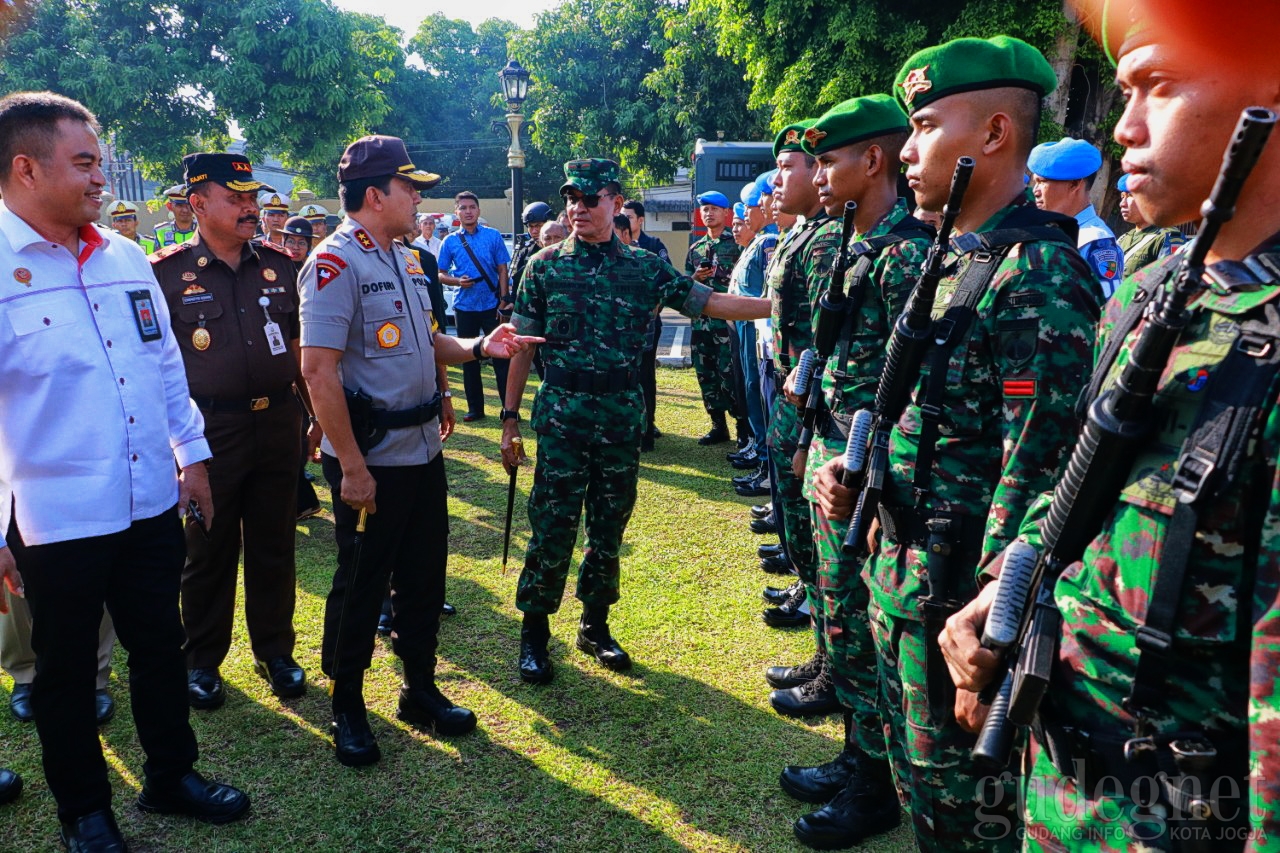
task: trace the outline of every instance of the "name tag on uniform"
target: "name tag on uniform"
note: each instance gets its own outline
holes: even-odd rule
[[[264,331],[266,335],[272,355],[280,355],[285,353],[287,349],[283,339],[279,325],[273,321],[269,321],[264,326]]]
[[[140,337],[143,342],[153,341],[161,339],[161,332],[155,312],[151,292],[145,289],[128,292]]]

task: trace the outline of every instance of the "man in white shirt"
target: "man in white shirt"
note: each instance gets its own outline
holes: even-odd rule
[[[94,660],[102,609],[108,609],[129,656],[132,711],[147,760],[139,806],[143,811],[186,814],[213,822],[233,821],[249,810],[248,796],[234,788],[205,780],[193,768],[198,749],[188,716],[179,591],[185,549],[178,507],[197,507],[207,524],[214,514],[204,462],[210,457],[201,416],[192,402],[163,297],[144,253],[131,241],[93,225],[100,215],[104,183],[96,119],[76,101],[47,93],[15,93],[0,100],[0,343],[0,477],[14,495],[14,516],[0,544],[0,577],[14,593],[24,589],[31,609],[37,668],[32,697],[48,786],[57,803],[63,843],[73,850],[125,850],[111,810],[111,788],[94,718]]]

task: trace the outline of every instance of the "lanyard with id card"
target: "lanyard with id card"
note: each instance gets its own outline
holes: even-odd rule
[[[272,355],[281,355],[287,351],[279,325],[273,321],[267,310],[270,303],[269,297],[261,296],[258,302],[263,309],[266,320],[264,330]]]
[[[152,294],[149,290],[143,289],[128,292],[127,294],[131,302],[132,310],[141,340],[145,342],[159,340],[162,335],[154,307]]]

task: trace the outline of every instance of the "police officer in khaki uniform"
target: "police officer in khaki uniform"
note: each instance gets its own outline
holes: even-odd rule
[[[257,670],[280,698],[302,696],[306,675],[292,658],[294,644],[296,479],[301,413],[293,398],[293,384],[299,377],[299,328],[295,265],[285,252],[252,239],[258,225],[257,182],[248,159],[240,155],[201,152],[183,158],[189,198],[200,224],[194,239],[153,255],[153,269],[166,298],[187,371],[191,395],[204,416],[206,437],[215,456],[208,470],[217,514],[207,533],[199,524],[187,525],[188,556],[182,584],[182,612],[188,638],[189,698],[192,708],[217,709],[226,699],[219,668],[230,647],[242,533],[244,549],[245,616]]]
[[[373,135],[351,143],[339,163],[338,178],[346,219],[309,257],[300,274],[303,371],[324,431],[322,466],[332,489],[338,564],[326,608],[321,666],[333,680],[332,703],[336,759],[348,767],[378,762],[381,753],[369,724],[362,691],[364,672],[370,667],[379,612],[389,579],[393,591],[392,646],[404,666],[404,685],[399,694],[398,717],[410,724],[445,735],[462,735],[476,727],[476,715],[446,699],[435,684],[437,630],[444,597],[448,541],[446,481],[441,446],[439,366],[493,357],[505,358],[542,338],[523,338],[503,324],[483,338],[461,340],[432,332],[427,278],[416,256],[396,239],[413,228],[420,191],[435,185],[440,177],[415,168],[400,138]],[[356,527],[362,514],[367,512],[366,527]]]

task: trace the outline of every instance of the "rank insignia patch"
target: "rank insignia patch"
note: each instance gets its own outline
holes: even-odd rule
[[[368,233],[363,229],[359,229],[354,232],[354,237],[359,245],[364,249],[370,251],[375,250],[375,243]]]
[[[188,271],[181,274],[181,280],[188,282],[193,282],[197,280],[197,276],[194,272]]]
[[[376,332],[378,343],[381,348],[393,348],[399,345],[401,336],[401,332],[398,326],[390,322],[386,322]]]
[[[273,282],[277,280],[278,274],[272,269],[268,268],[263,270],[263,279],[269,282]]]

